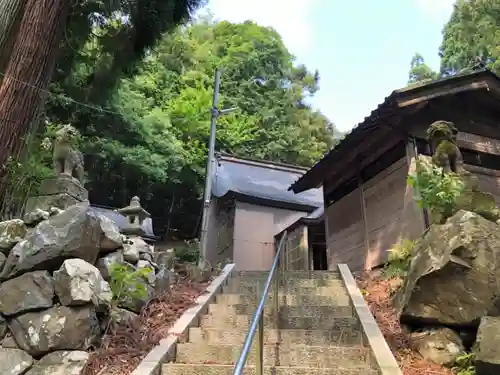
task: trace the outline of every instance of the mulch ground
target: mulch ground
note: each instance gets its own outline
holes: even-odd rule
[[[391,301],[391,291],[395,289],[401,280],[395,279],[388,280],[381,277],[379,272],[375,273],[367,273],[361,274],[356,277],[359,286],[363,291],[364,296],[388,344],[395,356],[401,368],[404,375],[454,375],[454,372],[447,368],[427,362],[416,352],[411,349],[408,338],[408,334],[401,326],[395,310],[392,306]]]
[[[126,326],[117,327],[114,331],[104,336],[101,347],[92,352],[90,361],[84,370],[82,375],[130,375],[140,362],[161,339],[166,337],[170,328],[185,311],[194,304],[196,299],[205,292],[209,282],[193,282],[185,278],[174,285],[169,292],[154,298],[144,307],[139,317]]]

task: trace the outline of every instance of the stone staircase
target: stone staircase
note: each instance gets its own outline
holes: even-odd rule
[[[266,375],[374,375],[379,373],[370,348],[366,346],[359,319],[357,317],[350,298],[339,273],[330,271],[286,271],[283,275],[278,297],[280,309],[277,320],[272,290],[264,310],[264,363]],[[231,375],[243,345],[244,340],[261,295],[268,272],[246,271],[233,274],[214,304],[209,305],[207,313],[200,318],[200,327],[191,327],[185,340],[177,345],[175,361],[163,365],[162,375]],[[257,333],[243,374],[256,374],[255,366]]]

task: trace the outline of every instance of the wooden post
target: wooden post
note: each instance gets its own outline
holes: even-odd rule
[[[356,167],[357,171],[356,170],[358,184],[358,188],[360,192],[359,196],[360,198],[360,202],[364,227],[365,249],[365,262],[366,260],[366,256],[369,254],[370,250],[368,231],[368,226],[366,210],[366,206],[362,179],[359,167],[359,163],[356,163]]]

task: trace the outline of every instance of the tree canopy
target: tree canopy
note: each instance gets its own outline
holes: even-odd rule
[[[482,62],[496,73],[500,75],[500,0],[457,0],[454,5],[453,11],[449,20],[443,27],[443,40],[438,52],[441,59],[441,64],[439,72],[435,72],[425,64],[423,57],[418,53],[412,58],[409,76],[409,83],[423,82],[464,72]]]
[[[45,114],[49,124],[73,123],[83,135],[82,146],[84,151],[90,199],[93,203],[117,207],[125,205],[133,195],[140,195],[142,204],[153,214],[159,234],[170,228],[176,228],[185,236],[197,234],[201,211],[200,201],[204,179],[215,68],[221,68],[220,106],[224,108],[235,107],[236,111],[219,118],[216,145],[218,150],[254,158],[310,166],[332,147],[338,134],[330,121],[307,103],[319,88],[319,74],[297,64],[276,31],[250,22],[239,23],[215,22],[209,19],[202,19],[165,34],[134,66],[134,71],[121,77],[114,73],[115,55],[109,51],[111,41],[104,37],[127,21],[119,16],[95,26],[90,37],[70,59],[60,57],[45,106]],[[31,158],[34,164],[49,160],[49,153],[39,147]],[[116,84],[102,77],[118,77]],[[40,140],[48,134],[39,134]],[[46,173],[41,167],[37,173]],[[34,175],[33,180],[44,176]]]

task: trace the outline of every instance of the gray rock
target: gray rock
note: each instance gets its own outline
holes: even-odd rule
[[[107,217],[103,215],[98,215],[102,232],[101,234],[100,247],[101,252],[107,252],[115,250],[119,248],[123,245],[121,234],[119,229],[112,220]]]
[[[0,273],[5,265],[7,257],[2,253],[0,253]]]
[[[121,308],[113,308],[110,313],[110,316],[115,324],[120,325],[125,325],[129,322],[137,318],[139,316],[135,313]]]
[[[169,249],[161,251],[155,253],[155,261],[158,265],[160,267],[164,266],[168,269],[172,269],[174,267],[175,257],[175,250],[173,249]]]
[[[500,261],[500,232],[497,224],[471,212],[460,210],[442,225],[433,225],[416,245],[408,274],[400,291],[396,295],[394,301],[401,315],[401,323],[424,325],[434,324],[457,327],[467,327],[476,325],[480,318],[486,315],[500,316],[500,305],[496,302],[500,292]]]
[[[160,269],[156,274],[154,289],[155,287],[155,293],[159,294],[170,290],[171,285],[175,283],[175,276],[174,272],[164,267],[160,267]]]
[[[137,264],[138,261],[140,256],[139,249],[133,244],[128,243],[124,243],[123,246],[123,254],[124,260],[132,264]]]
[[[19,347],[15,341],[15,340],[12,334],[7,329],[7,333],[3,339],[1,343],[1,345],[3,348],[14,349],[19,349]]]
[[[0,284],[0,312],[5,315],[8,316],[31,311],[49,308],[53,306],[54,292],[54,286],[53,279],[47,271],[37,271],[24,274],[16,278],[8,280]]]
[[[0,340],[2,340],[4,339],[6,335],[8,330],[7,325],[7,324],[4,318],[0,315]]]
[[[24,223],[28,226],[34,226],[43,221],[43,220],[47,220],[50,216],[50,213],[46,211],[39,208],[36,208],[36,209],[24,215],[23,219]]]
[[[54,216],[59,214],[63,212],[64,210],[61,209],[57,207],[50,207],[49,212],[50,216]]]
[[[89,353],[82,351],[56,351],[46,355],[31,368],[25,375],[79,375],[83,373],[83,371],[89,360]]]
[[[459,356],[465,352],[465,350],[460,337],[456,332],[448,328],[438,328],[440,329],[428,330],[421,332],[413,332],[410,336],[410,343],[413,348],[419,352],[422,357],[428,361],[441,365],[450,365],[454,363]]]
[[[488,375],[500,373],[500,348],[499,344],[500,330],[500,317],[494,317],[486,316],[481,318],[476,341],[474,345],[476,373],[478,375]]]
[[[114,264],[119,263],[119,264],[124,262],[124,258],[122,250],[119,250],[108,254],[98,259],[97,263],[97,267],[105,280],[109,280],[111,271],[111,266]]]
[[[9,330],[11,331],[19,347],[27,352],[32,356],[37,357],[56,350],[85,350],[89,349],[91,345],[96,344],[100,334],[99,322],[96,315],[95,310],[92,306],[74,307],[59,306],[40,312],[27,313],[13,318],[8,321]]]
[[[0,348],[0,374],[5,375],[20,375],[24,374],[28,369],[32,367],[33,363],[33,358],[27,353],[19,349],[14,349]]]
[[[92,264],[96,262],[99,252],[101,230],[98,218],[94,210],[86,203],[81,203],[70,207],[60,214],[52,217],[38,224],[25,240],[18,243],[10,252],[5,266],[0,275],[0,279],[4,280],[35,269],[44,269],[52,271],[60,267],[64,260],[70,258],[80,258]]]
[[[18,219],[11,220],[0,222],[0,252],[1,252],[7,255],[12,248],[23,239],[27,232],[27,228],[23,221]]]
[[[81,259],[71,259],[65,260],[59,270],[54,272],[54,281],[55,291],[62,305],[69,306],[77,306],[92,303],[97,307],[107,306],[111,303],[112,297],[110,286],[102,277],[100,271],[94,266]]]

